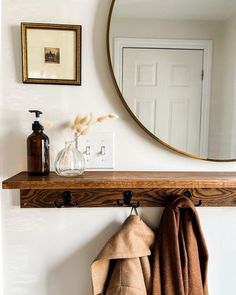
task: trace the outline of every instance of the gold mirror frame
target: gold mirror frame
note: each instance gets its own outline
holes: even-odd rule
[[[114,7],[116,0],[112,0],[110,9],[108,17],[107,27],[106,38],[107,51],[109,67],[113,82],[121,100],[126,109],[138,125],[147,133],[158,142],[165,146],[166,147],[174,151],[192,158],[202,160],[216,162],[232,162],[236,161],[236,159],[227,159],[223,160],[206,158],[185,152],[174,147],[163,141],[148,130],[138,119],[132,111],[126,102],[121,92],[116,80],[114,73],[111,59],[110,44],[109,36],[110,34],[110,30],[112,15]]]

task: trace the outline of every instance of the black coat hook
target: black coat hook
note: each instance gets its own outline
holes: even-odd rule
[[[77,202],[75,203],[71,203],[71,198],[72,200],[71,193],[70,191],[64,191],[62,194],[63,201],[56,201],[54,202],[54,206],[58,208],[73,207],[78,207],[78,203]]]
[[[139,201],[135,204],[136,203],[131,203],[132,199],[132,192],[130,191],[124,191],[123,195],[124,197],[123,196],[123,201],[119,200],[117,200],[117,205],[120,206],[125,206],[123,205],[128,206],[134,208],[136,208],[140,206],[140,202]]]
[[[184,194],[187,198],[191,199],[192,197],[192,193],[189,191],[185,191]],[[199,202],[195,204],[194,203],[195,207],[200,207],[202,205],[202,201],[200,200],[197,201]]]

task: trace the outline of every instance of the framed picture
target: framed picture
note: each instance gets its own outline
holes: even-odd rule
[[[81,25],[49,24],[27,23],[21,23],[22,51],[22,69],[23,83],[61,84],[77,85],[81,85]]]

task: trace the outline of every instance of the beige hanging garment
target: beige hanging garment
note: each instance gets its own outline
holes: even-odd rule
[[[184,196],[182,197],[178,197],[173,199],[164,211],[156,239],[154,253],[153,284],[153,295],[208,295],[207,282],[207,270],[208,254],[204,238],[202,233],[198,216],[192,201]]]
[[[154,233],[151,228],[146,225],[139,216],[130,215],[123,224],[119,232],[110,239],[92,264],[91,268],[93,288],[94,295],[102,294],[109,295],[144,295],[151,294],[151,268],[149,258],[154,241]]]

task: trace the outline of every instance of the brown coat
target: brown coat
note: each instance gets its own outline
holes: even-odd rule
[[[139,216],[130,215],[123,224],[121,230],[110,239],[93,263],[91,267],[93,288],[94,295],[102,294],[111,295],[145,295],[151,293],[151,269],[149,259],[151,252],[150,248],[151,248],[154,242],[154,232],[143,222]]]
[[[153,286],[153,295],[208,295],[207,284],[207,267],[208,255],[206,246],[200,226],[199,218],[195,209],[193,202],[184,196],[173,199],[164,211],[161,221],[160,227],[156,239],[154,253]]]

